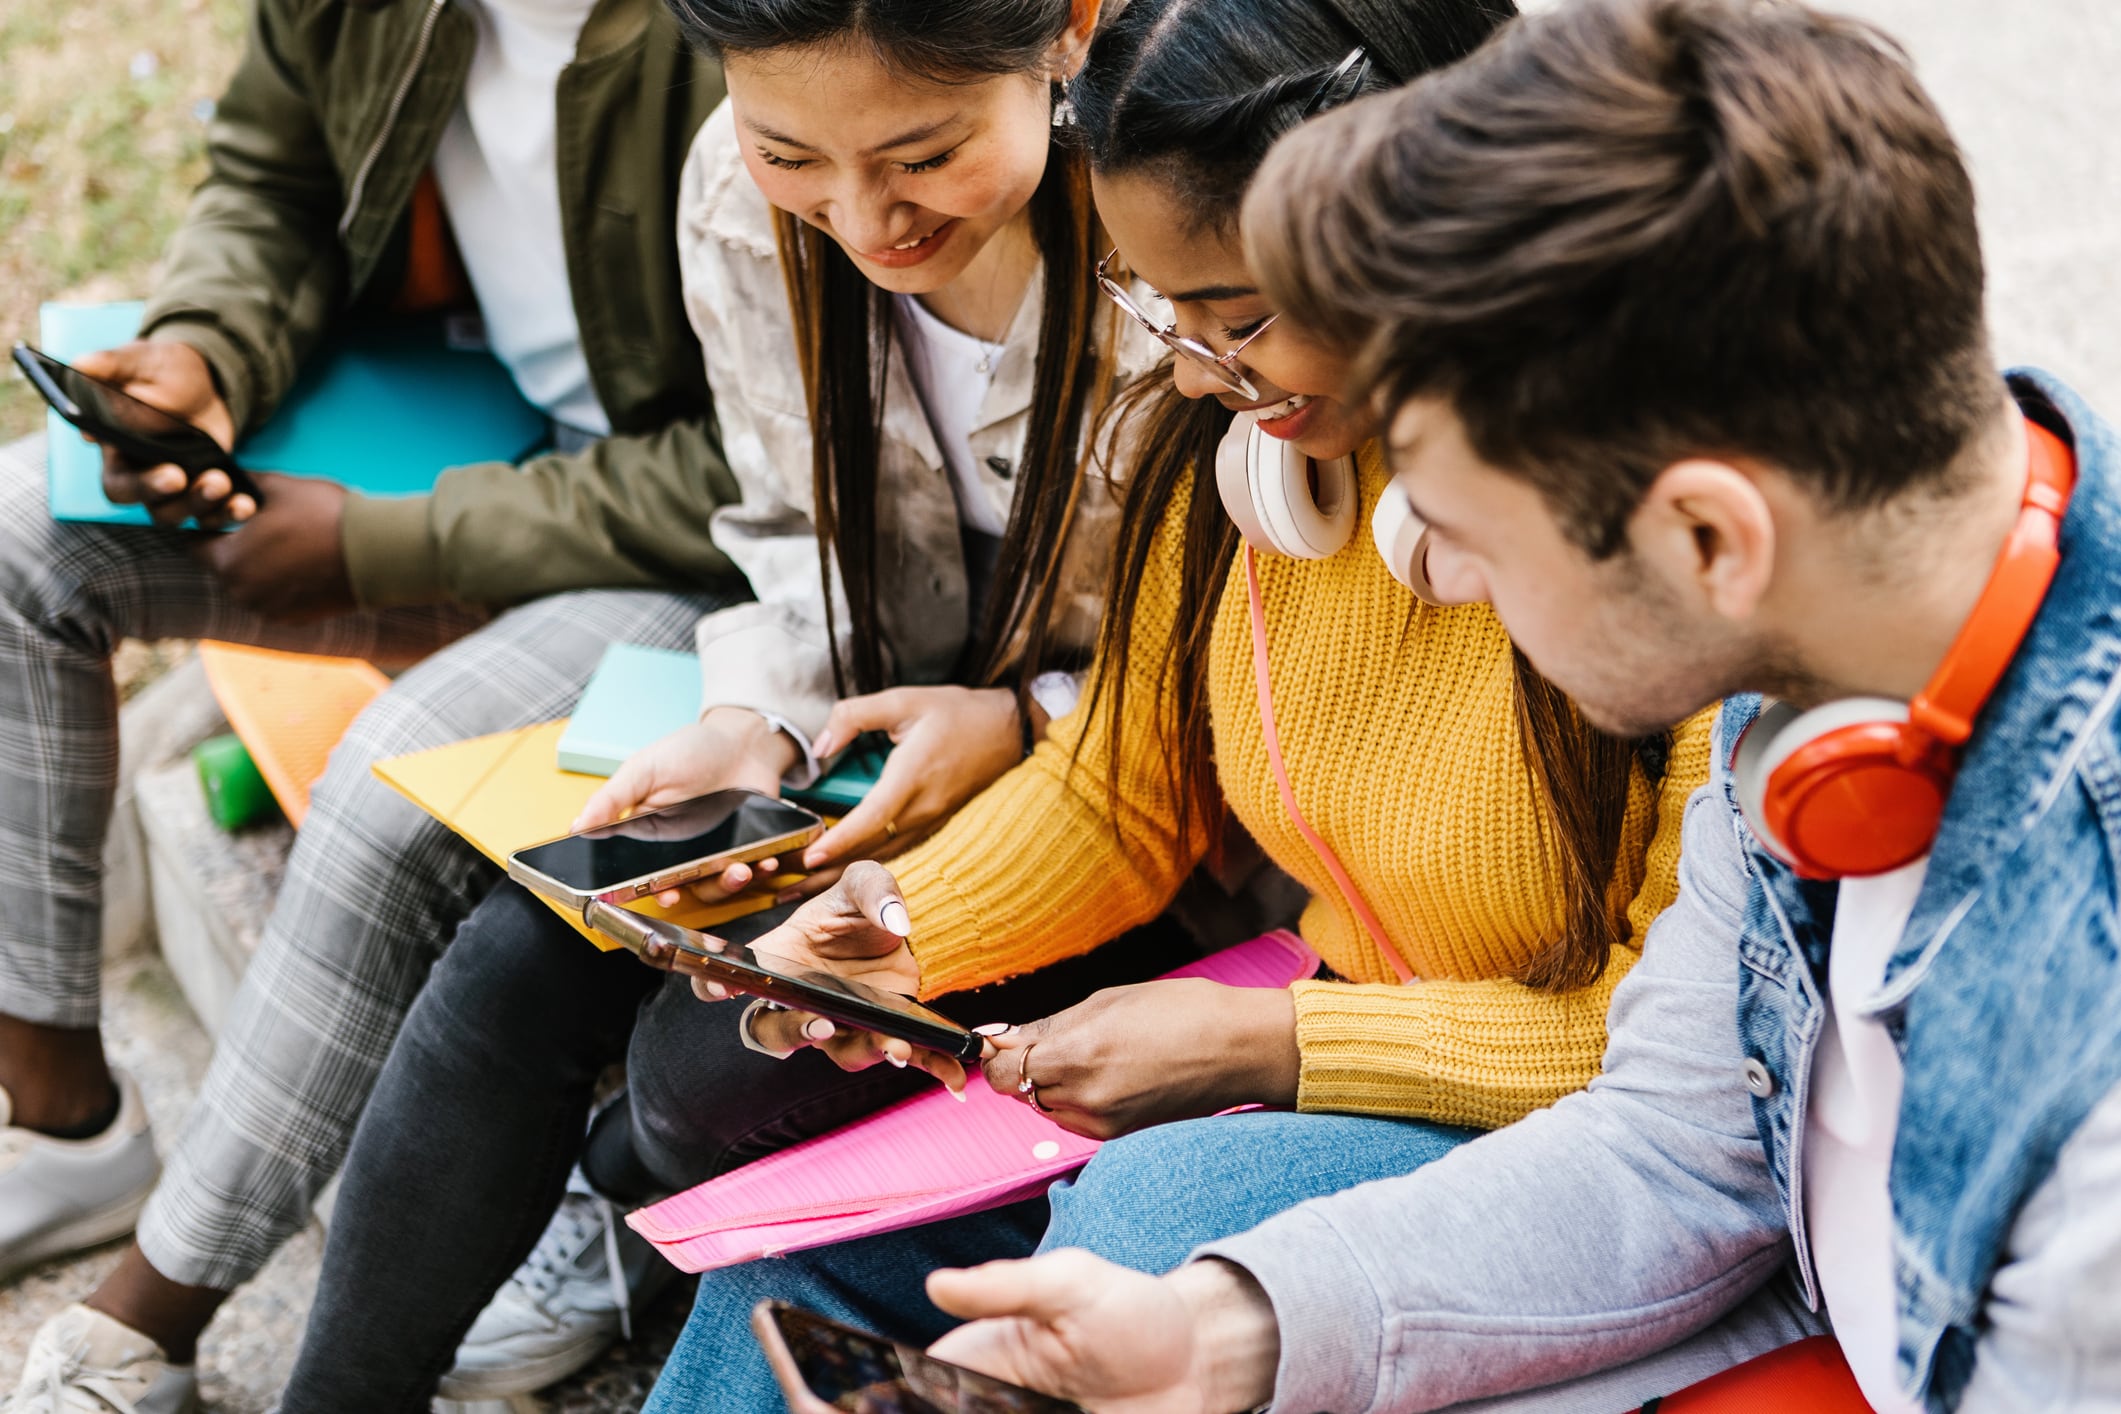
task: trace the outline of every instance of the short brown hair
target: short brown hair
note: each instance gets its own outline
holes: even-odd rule
[[[1627,520],[1660,470],[1685,455],[1752,456],[1806,480],[1835,508],[1870,507],[1923,484],[1940,487],[2004,396],[1982,323],[1983,272],[1970,181],[1951,136],[1897,47],[1871,28],[1778,0],[1577,0],[1552,12],[1519,19],[1462,64],[1303,126],[1271,152],[1243,212],[1249,253],[1265,292],[1290,319],[1361,352],[1359,382],[1392,408],[1421,395],[1447,398],[1482,458],[1534,483],[1584,549],[1603,558],[1624,545]]]

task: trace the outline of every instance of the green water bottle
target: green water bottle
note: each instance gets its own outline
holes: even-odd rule
[[[235,831],[262,818],[276,809],[276,802],[250,753],[236,735],[228,734],[208,739],[191,752],[206,799],[208,812],[214,823],[224,830]]]

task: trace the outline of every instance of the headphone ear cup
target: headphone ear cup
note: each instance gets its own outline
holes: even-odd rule
[[[1777,763],[1787,758],[1788,749],[1777,749],[1783,733],[1804,714],[1785,703],[1771,699],[1764,702],[1759,715],[1745,728],[1734,750],[1731,765],[1734,791],[1744,820],[1755,836],[1779,856],[1787,858],[1789,853],[1768,820],[1763,802],[1771,769],[1770,756]]]
[[[1339,458],[1315,465],[1317,489],[1313,492],[1313,463],[1292,445],[1258,431],[1256,413],[1239,413],[1216,451],[1216,478],[1222,503],[1248,543],[1253,547],[1296,558],[1324,559],[1341,550],[1352,536],[1356,502],[1355,474],[1352,458]]]
[[[1413,510],[1406,497],[1388,485],[1376,504],[1371,520],[1372,537],[1378,553],[1394,579],[1410,590],[1424,603],[1441,607],[1444,603],[1436,594],[1427,576],[1429,532],[1426,524]]]
[[[1252,476],[1250,442],[1257,437],[1255,414],[1239,413],[1218,445],[1215,470],[1218,493],[1225,511],[1236,525],[1245,541],[1257,549],[1279,550],[1260,519],[1251,487]]]
[[[1840,700],[1800,713],[1781,703],[1772,704],[1741,740],[1733,762],[1740,804],[1756,834],[1803,876],[1818,879],[1874,876],[1907,865],[1926,853],[1939,825],[1950,790],[1953,767],[1951,753],[1909,725],[1907,703],[1875,696]]]

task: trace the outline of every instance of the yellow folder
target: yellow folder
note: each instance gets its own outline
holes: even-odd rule
[[[583,806],[604,781],[601,777],[562,771],[555,766],[558,740],[569,724],[563,720],[477,738],[377,763],[373,769],[377,776],[502,866],[512,852],[567,834]],[[761,894],[711,906],[688,897],[676,909],[665,909],[648,898],[628,905],[635,911],[703,930],[771,906],[772,894]],[[549,905],[599,947],[609,951],[618,945],[586,927],[564,907],[548,899]]]

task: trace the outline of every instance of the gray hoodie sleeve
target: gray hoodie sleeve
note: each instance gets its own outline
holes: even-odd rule
[[[1200,1250],[1249,1269],[1272,1300],[1283,1339],[1274,1414],[1405,1414],[1567,1379],[1645,1356],[1704,1328],[1773,1274],[1790,1255],[1785,1220],[1753,1122],[1736,1025],[1737,939],[1748,874],[1729,806],[1713,783],[1688,803],[1678,901],[1650,928],[1642,960],[1615,993],[1603,1072],[1587,1090],[1465,1146],[1418,1172],[1306,1203],[1253,1230]]]

